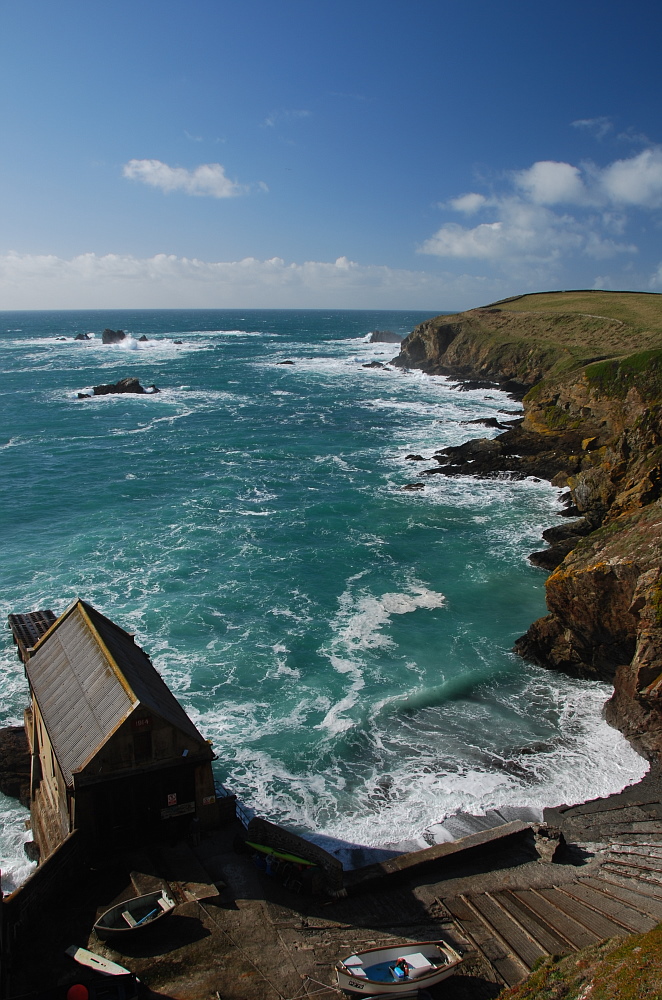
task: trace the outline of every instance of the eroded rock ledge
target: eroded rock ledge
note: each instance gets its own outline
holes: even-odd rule
[[[628,293],[582,293],[592,311],[564,311],[565,300],[547,295],[524,297],[515,310],[509,303],[425,322],[410,334],[394,364],[504,388],[523,399],[524,415],[495,439],[479,438],[435,454],[437,465],[420,475],[535,475],[569,488],[569,512],[576,520],[545,532],[550,548],[534,555],[535,564],[552,571],[546,584],[549,615],[534,623],[516,645],[517,653],[542,665],[576,676],[614,682],[615,691],[607,706],[607,718],[647,757],[662,755],[662,296],[628,297]],[[579,293],[568,293],[567,305],[577,310]]]

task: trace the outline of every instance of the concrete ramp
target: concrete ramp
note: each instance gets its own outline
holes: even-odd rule
[[[411,872],[420,867],[439,863],[447,859],[455,858],[464,852],[477,850],[499,844],[508,838],[523,834],[530,829],[530,824],[521,820],[516,820],[498,826],[480,830],[452,841],[439,843],[427,848],[402,854],[368,866],[345,873],[345,886],[349,888],[366,881]]]

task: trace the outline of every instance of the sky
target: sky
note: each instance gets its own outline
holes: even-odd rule
[[[448,311],[470,308],[523,292],[565,288],[662,290],[662,169],[661,6],[651,0],[553,0],[111,0],[0,0],[0,205],[0,309],[177,308],[352,308]]]

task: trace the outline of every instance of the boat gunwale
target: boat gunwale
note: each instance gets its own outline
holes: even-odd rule
[[[384,995],[401,993],[404,988],[419,989],[432,979],[441,974],[439,981],[451,974],[453,970],[462,964],[463,958],[450,944],[441,940],[422,941],[399,944],[388,947],[377,947],[354,952],[354,956],[358,957],[374,955],[378,953],[392,953],[391,957],[395,959],[398,952],[402,953],[420,950],[423,954],[425,947],[432,947],[446,954],[449,960],[442,966],[434,966],[428,971],[413,979],[392,982],[381,980],[370,979],[367,975],[365,962],[362,961],[361,966],[366,975],[361,977],[354,976],[350,967],[345,966],[344,962],[340,960],[335,964],[336,972],[340,973],[349,979],[351,983],[362,984],[358,991],[363,992],[366,984],[374,985],[382,989]],[[354,988],[350,985],[343,987],[338,982],[341,989]],[[391,960],[387,958],[382,961]]]
[[[138,932],[152,926],[158,920],[172,913],[176,905],[175,899],[165,890],[161,889],[127,899],[115,904],[107,909],[98,917],[93,926],[94,931],[100,936],[107,934],[120,934]],[[160,912],[155,914],[152,918],[144,923],[132,926],[128,924],[124,925],[119,924],[102,923],[103,920],[111,914],[117,914],[119,918],[124,910],[131,910],[135,904],[150,901],[158,904],[157,900],[163,900],[169,904],[166,908],[160,908]]]

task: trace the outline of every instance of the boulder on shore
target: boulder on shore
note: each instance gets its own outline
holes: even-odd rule
[[[19,799],[24,806],[29,807],[30,803],[30,756],[27,738],[23,726],[0,728],[0,791],[7,796]]]
[[[125,332],[121,330],[114,330],[107,328],[102,332],[102,342],[104,345],[118,343],[122,341],[126,338]]]
[[[151,395],[160,391],[154,384],[145,389],[140,383],[138,379],[134,377],[127,377],[114,384],[104,384],[93,387],[93,394],[96,396],[100,395],[129,393],[140,394],[150,393]],[[82,393],[78,396],[82,399]]]

